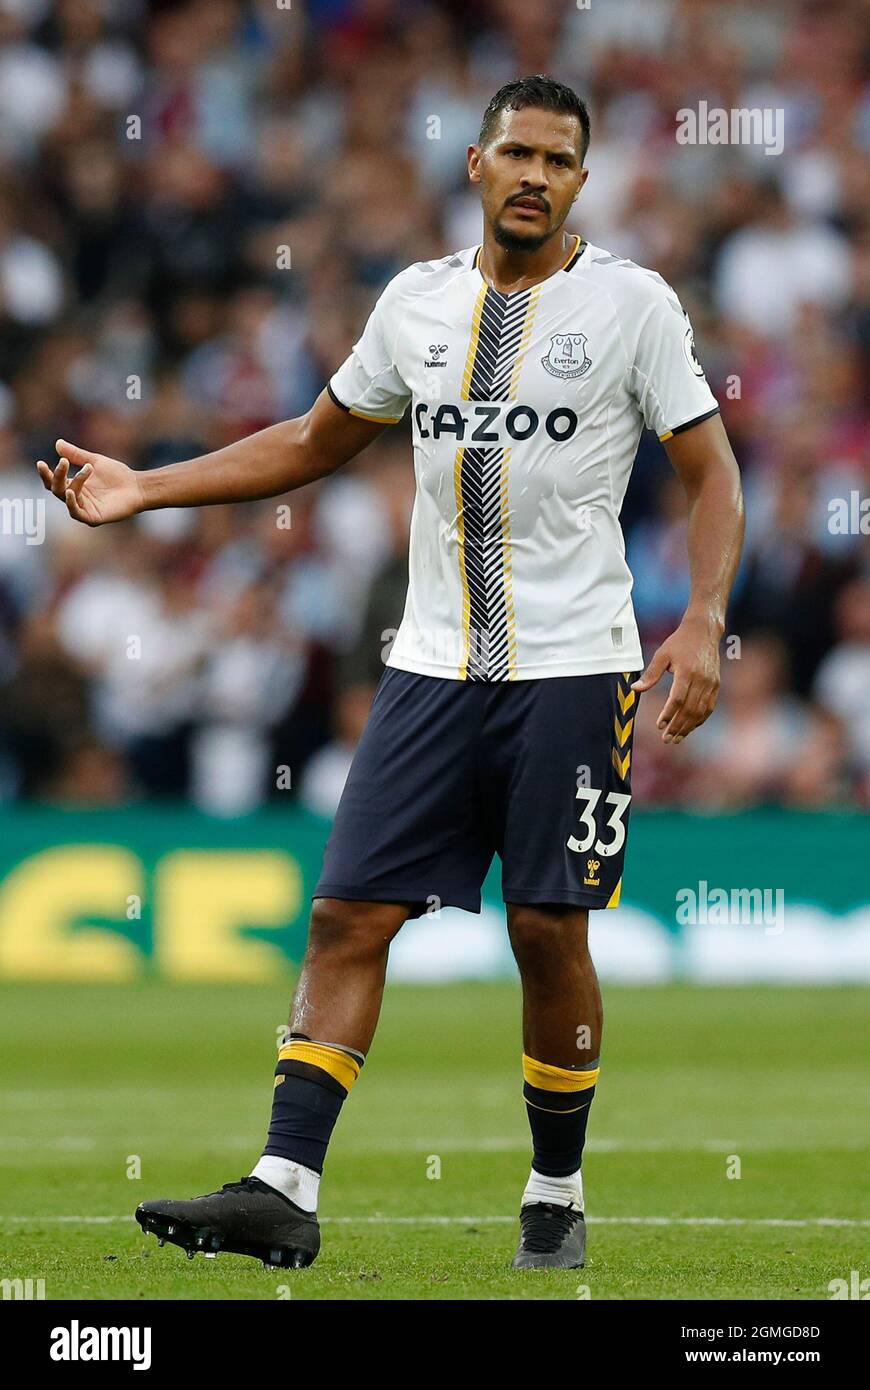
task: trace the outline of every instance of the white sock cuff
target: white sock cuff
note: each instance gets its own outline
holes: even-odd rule
[[[317,1208],[320,1178],[319,1173],[296,1162],[275,1155],[262,1155],[250,1175],[259,1179],[285,1196],[304,1211],[314,1212]]]
[[[543,1202],[566,1206],[575,1205],[580,1211],[584,1210],[582,1175],[580,1168],[572,1175],[556,1177],[543,1175],[532,1169],[524,1191],[521,1205]]]

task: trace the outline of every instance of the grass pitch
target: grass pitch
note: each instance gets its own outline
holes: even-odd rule
[[[518,986],[502,983],[436,987],[389,986],[376,1044],[337,1127],[322,1188],[323,1251],[309,1271],[269,1271],[241,1256],[188,1260],[183,1252],[142,1235],[130,1216],[143,1197],[198,1195],[246,1173],[259,1153],[268,1117],[276,1029],[286,1015],[288,988],[183,987],[151,982],[135,986],[3,986],[0,990],[0,1278],[44,1279],[46,1299],[684,1299],[828,1299],[828,1281],[867,1272],[870,1198],[865,1142],[870,1050],[868,991],[859,989],[607,988],[602,1074],[591,1115],[584,1168],[589,1236],[588,1264],[582,1271],[514,1272],[508,1268],[517,1237],[516,1213],[528,1166],[529,1143],[521,1090]]]

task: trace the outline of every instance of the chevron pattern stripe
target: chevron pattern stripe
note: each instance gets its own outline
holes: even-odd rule
[[[636,692],[631,690],[632,673],[628,672],[617,676],[616,691],[619,712],[614,717],[614,735],[615,743],[612,749],[612,764],[623,782],[627,779],[631,762],[631,739],[635,717],[633,711],[637,699]]]
[[[463,595],[464,654],[461,673],[464,679],[483,681],[515,679],[516,666],[516,637],[511,578],[508,479],[509,447],[466,447],[457,452],[454,476],[459,524],[458,529]],[[506,295],[484,285],[476,303],[462,392],[463,399],[474,401],[507,401],[516,399],[517,383],[531,334],[540,287]]]

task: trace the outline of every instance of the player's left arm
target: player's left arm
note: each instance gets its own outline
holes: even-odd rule
[[[725,629],[727,603],[739,563],[744,531],[744,508],[738,467],[719,415],[673,435],[664,445],[673,467],[683,483],[688,499],[688,552],[691,582],[690,601],[679,627],[661,644],[633,688],[639,692],[651,689],[667,671],[674,675],[671,689],[657,721],[664,743],[678,743],[707,719],[715,707],[720,683],[719,645]]]

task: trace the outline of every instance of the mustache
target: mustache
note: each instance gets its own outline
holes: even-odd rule
[[[508,200],[504,207],[509,207],[519,202],[531,202],[544,211],[549,213],[550,209],[549,205],[546,200],[538,195],[528,194],[519,194]]]

